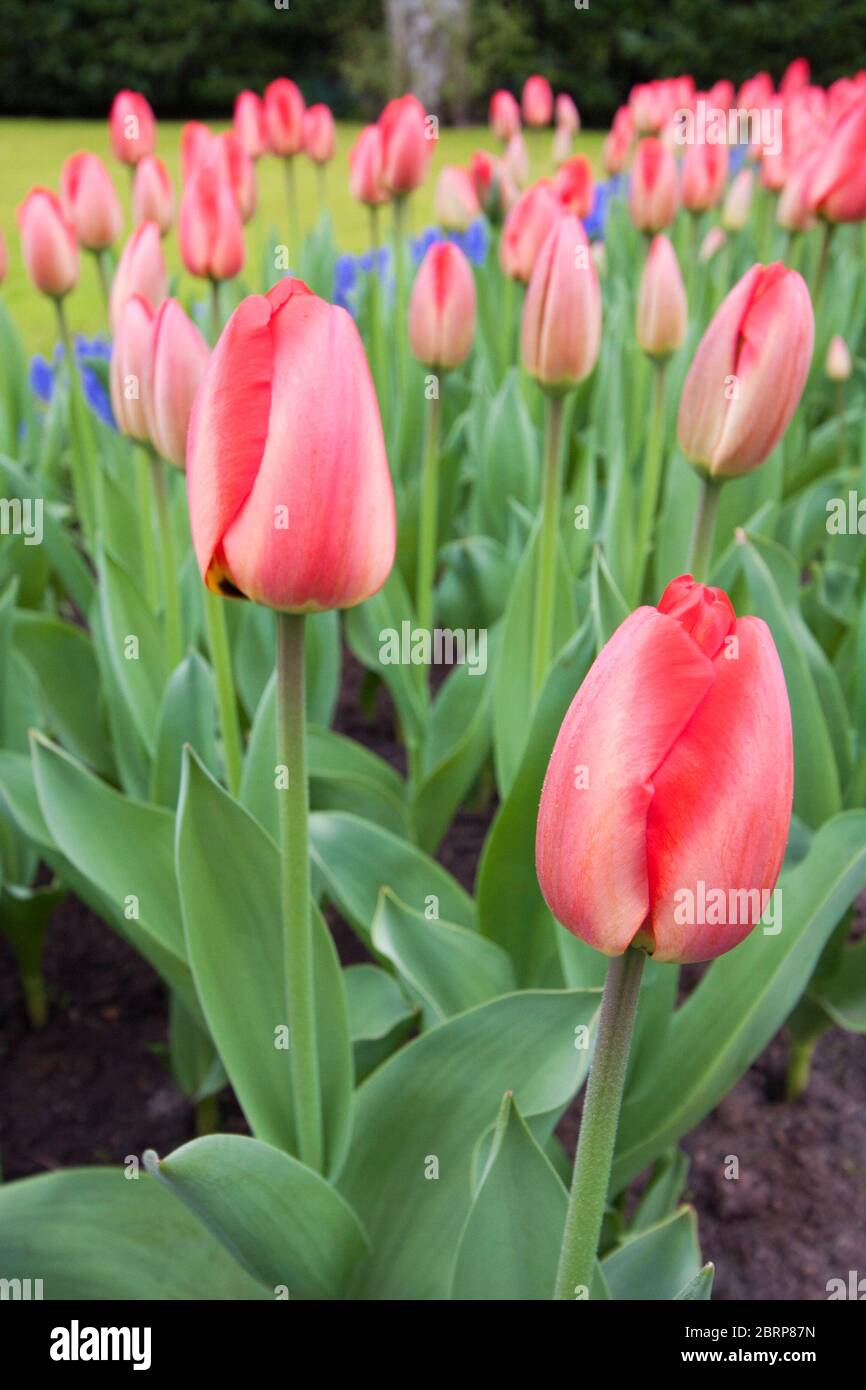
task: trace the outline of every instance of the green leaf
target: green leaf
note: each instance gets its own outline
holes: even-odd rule
[[[695,1214],[691,1207],[683,1207],[668,1219],[634,1236],[630,1236],[602,1260],[602,1270],[612,1298],[619,1301],[667,1301],[675,1299],[681,1290],[698,1275],[701,1265]]]
[[[675,1296],[675,1301],[707,1301],[711,1299],[714,1274],[714,1267],[712,1263],[707,1263],[699,1271]]]
[[[810,994],[824,1009],[838,1026],[855,1033],[866,1033],[866,938],[862,938],[842,952],[831,973],[814,982]]]
[[[392,696],[407,743],[417,747],[422,740],[427,717],[427,688],[418,678],[418,666],[404,662],[383,660],[383,633],[395,634],[397,643],[401,643],[405,632],[410,644],[415,618],[413,607],[399,568],[395,565],[384,587],[374,596],[347,612],[345,620],[346,638],[353,652],[366,668],[380,676],[386,683]]]
[[[493,683],[489,673],[478,664],[474,667],[459,666],[444,682],[434,703],[421,750],[420,774],[412,795],[412,815],[420,845],[432,853],[445,833],[458,807],[474,781],[488,752],[491,735],[491,703]]]
[[[114,764],[102,730],[99,672],[92,645],[83,629],[45,613],[19,611],[16,617],[14,638],[16,647],[38,682],[42,702],[50,728],[77,756],[102,775],[112,775]]]
[[[183,747],[188,743],[193,747],[205,766],[215,775],[218,764],[215,734],[215,687],[211,669],[197,651],[191,649],[172,674],[165,688],[158,724],[151,787],[152,799],[159,804],[172,809],[176,806],[180,782]]]
[[[629,608],[611,573],[603,552],[600,547],[596,546],[593,553],[591,575],[592,611],[597,653],[604,646],[629,613]]]
[[[347,996],[350,1033],[353,1045],[356,1079],[358,1083],[395,1050],[408,1033],[418,1013],[407,1001],[397,981],[382,968],[366,963],[347,967],[343,973]]]
[[[352,1268],[366,1253],[366,1239],[354,1213],[342,1197],[321,1176],[278,1149],[256,1139],[238,1135],[222,1134],[192,1140],[160,1161],[152,1150],[144,1154],[145,1165],[214,1235],[245,1271],[274,1293],[285,1287],[290,1299],[332,1299],[338,1297]]]
[[[101,615],[104,626],[105,648],[137,731],[145,746],[152,755],[166,675],[163,636],[156,618],[149,610],[144,597],[127,571],[103,549],[99,561]]]

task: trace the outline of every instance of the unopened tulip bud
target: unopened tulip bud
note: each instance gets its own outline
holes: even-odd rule
[[[601,293],[596,268],[582,224],[573,214],[564,214],[558,219],[546,238],[535,263],[525,299],[521,328],[521,352],[525,368],[546,390],[558,394],[569,390],[591,372],[597,359],[600,344],[602,312]]]
[[[844,339],[839,335],[835,335],[831,338],[828,348],[825,368],[828,379],[835,382],[843,382],[849,379],[852,373],[852,364],[850,352]]]
[[[594,199],[594,189],[592,165],[585,155],[576,155],[564,163],[558,170],[553,180],[553,187],[566,210],[572,212],[583,221],[592,211]]]
[[[517,191],[508,173],[503,160],[496,158],[483,151],[477,151],[471,158],[469,171],[479,203],[485,214],[494,225],[498,225],[517,199]]]
[[[578,110],[572,98],[567,93],[561,93],[556,96],[555,109],[555,118],[557,127],[566,129],[572,134],[576,134],[580,128],[580,119]]]
[[[504,143],[508,142],[514,134],[518,133],[521,127],[520,107],[516,99],[511,92],[502,89],[493,93],[490,100],[489,113],[489,120],[491,129],[494,135]]]
[[[727,235],[721,226],[714,226],[709,229],[704,237],[699,250],[698,257],[700,263],[707,264],[721,249],[727,243]]]
[[[153,321],[145,378],[144,403],[148,437],[159,455],[181,470],[185,467],[187,435],[194,400],[211,353],[201,333],[188,317],[176,299],[167,299],[161,305]]]
[[[249,222],[255,213],[258,197],[258,191],[255,164],[234,130],[227,130],[216,138],[214,146],[216,164],[223,178],[233,189],[243,224]]]
[[[137,165],[142,158],[153,153],[156,135],[156,125],[153,112],[146,98],[141,93],[123,90],[117,93],[112,104],[109,120],[111,141],[114,154],[117,159],[129,165]]]
[[[529,177],[529,156],[527,146],[519,129],[508,141],[504,157],[504,164],[510,178],[518,189],[523,189],[527,184]]]
[[[660,232],[673,221],[679,205],[678,176],[674,157],[669,148],[656,138],[650,137],[641,140],[637,147],[632,173],[629,203],[630,214],[635,228],[647,234]]]
[[[754,176],[750,168],[743,167],[736,175],[730,185],[722,208],[721,221],[723,228],[730,232],[739,232],[745,227],[749,219],[753,192]]]
[[[358,201],[371,207],[387,202],[389,194],[382,181],[383,156],[381,131],[377,125],[369,125],[360,132],[349,154],[350,172],[350,190]]]
[[[114,332],[109,374],[110,396],[114,417],[121,432],[139,441],[149,440],[146,403],[146,394],[150,368],[151,336],[153,313],[151,307],[140,295],[134,294],[125,302]]]
[[[540,249],[552,227],[565,212],[549,181],[541,181],[528,189],[517,199],[504,224],[500,244],[500,261],[503,271],[511,278],[528,282]]]
[[[473,181],[467,169],[454,166],[445,166],[441,171],[437,182],[434,199],[434,209],[437,223],[446,230],[465,231],[480,214],[480,206]]]
[[[683,576],[669,584],[657,608],[643,605],[627,617],[601,651],[566,714],[552,752],[541,796],[536,836],[536,869],[540,886],[553,915],[572,933],[606,955],[622,955],[631,944],[641,946],[659,962],[687,963],[712,959],[733,948],[757,925],[778,879],[788,836],[793,795],[793,751],[790,710],[783,671],[769,628],[758,617],[737,617],[727,594]]]
[[[353,606],[381,589],[393,565],[396,535],[394,497],[376,396],[359,334],[349,313],[316,297],[299,280],[284,278],[265,295],[244,298],[229,320],[210,359],[194,405],[187,447],[187,477],[192,538],[199,567],[208,588],[228,596],[245,597],[279,610],[302,613]]]
[[[810,170],[811,174],[806,195],[810,210],[831,223],[866,220],[866,97],[862,96],[841,115],[831,129],[828,140]]]
[[[565,127],[557,126],[554,132],[552,144],[552,162],[558,170],[570,157],[572,148],[572,133]]]
[[[542,76],[536,75],[528,78],[525,83],[522,96],[522,107],[523,117],[528,125],[538,127],[550,124],[553,114],[553,94],[549,82]]]
[[[165,236],[171,228],[174,218],[174,193],[170,177],[163,161],[156,156],[151,155],[143,158],[136,167],[133,188],[133,208],[136,225],[148,220],[156,223],[161,236]]]
[[[408,94],[387,103],[377,122],[382,136],[382,179],[385,186],[395,197],[402,197],[424,182],[435,143],[429,135],[426,113],[423,106],[414,95]]]
[[[776,222],[785,230],[791,233],[806,231],[815,226],[816,219],[809,201],[809,191],[812,171],[821,158],[821,151],[817,152],[801,160],[790,172],[780,195],[776,212]]]
[[[726,145],[701,143],[687,146],[680,184],[680,192],[683,205],[689,212],[698,213],[707,211],[718,203],[723,195],[728,171],[728,151]]]
[[[89,251],[102,251],[111,246],[120,235],[123,219],[120,204],[109,174],[102,162],[96,155],[81,152],[71,156],[65,161],[61,176],[61,197],[67,219],[74,229],[80,245]]]
[[[652,241],[642,272],[638,300],[636,330],[638,344],[647,355],[663,360],[680,347],[685,337],[687,326],[687,305],[685,288],[674,248],[668,238],[660,234]]]
[[[79,252],[74,229],[67,220],[59,198],[50,190],[38,187],[31,190],[17,210],[24,262],[29,276],[36,288],[53,298],[60,298],[70,291],[77,282],[79,271]]]
[[[698,470],[716,479],[737,476],[757,467],[769,455],[785,431],[802,394],[810,366],[814,337],[814,319],[810,295],[802,276],[779,263],[753,266],[724,299],[698,346],[681,394],[678,422],[679,441],[686,456]]]
[[[233,126],[251,159],[258,160],[267,149],[267,134],[263,104],[260,97],[254,92],[246,90],[239,93],[235,100],[233,116]]]
[[[277,78],[265,88],[263,100],[265,127],[271,152],[283,158],[289,158],[299,153],[303,147],[303,126],[305,106],[303,96],[295,83],[286,78]]]
[[[450,242],[437,242],[430,246],[422,262],[413,285],[409,308],[409,339],[413,355],[425,365],[435,369],[450,369],[462,364],[471,349],[475,330],[476,294],[474,278],[467,259],[459,247]]]
[[[210,162],[215,156],[215,147],[216,137],[206,124],[196,121],[190,121],[185,124],[181,131],[180,148],[182,179],[184,184],[188,183],[192,176],[201,166]]]
[[[167,274],[158,225],[154,222],[146,221],[137,226],[129,238],[121,254],[112,283],[109,305],[109,316],[112,328],[116,330],[124,305],[134,295],[140,295],[154,311],[167,295]]]
[[[314,163],[321,165],[333,160],[335,152],[335,125],[333,116],[329,107],[321,102],[306,109],[304,120],[304,151]]]
[[[197,169],[184,190],[180,207],[179,234],[182,259],[187,270],[193,275],[216,281],[233,278],[243,267],[245,254],[241,215],[234,191],[215,164],[206,164]]]

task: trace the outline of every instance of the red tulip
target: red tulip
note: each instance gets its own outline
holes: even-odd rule
[[[122,227],[122,211],[111,179],[102,161],[96,155],[80,152],[67,158],[63,166],[61,177],[61,197],[67,219],[73,227],[80,245],[91,251],[105,250],[117,240]]]
[[[601,333],[602,305],[597,271],[582,224],[574,214],[566,213],[559,217],[545,239],[534,265],[524,304],[521,328],[521,352],[526,371],[550,392],[559,393],[569,390],[592,371],[598,356]]]
[[[156,134],[154,114],[146,98],[141,93],[123,90],[116,94],[112,104],[109,120],[112,147],[116,158],[129,165],[136,165],[145,156],[153,153]]]
[[[737,107],[748,110],[756,109],[760,110],[767,107],[771,104],[774,94],[773,80],[767,72],[761,72],[744,82],[738,92],[736,103]]]
[[[235,99],[233,117],[233,127],[251,159],[258,160],[267,148],[267,133],[264,109],[261,99],[254,91],[244,90],[239,93]]]
[[[815,224],[816,220],[809,201],[809,196],[813,170],[822,158],[821,151],[815,151],[797,164],[788,173],[777,205],[776,218],[779,225],[789,232],[799,232],[811,229]]]
[[[409,94],[389,102],[380,116],[378,123],[382,138],[383,164],[382,176],[385,187],[396,196],[404,196],[424,181],[433,151],[433,140],[428,138],[427,118],[423,107],[416,97]]]
[[[156,156],[145,156],[136,167],[133,189],[133,208],[136,224],[148,221],[155,222],[163,237],[170,229],[174,219],[174,194],[170,177],[163,161]]]
[[[629,208],[633,224],[644,233],[655,233],[664,229],[674,220],[679,204],[678,179],[675,161],[670,149],[656,138],[645,138],[640,141],[637,147],[632,173]]]
[[[728,170],[728,149],[726,145],[702,143],[687,146],[682,172],[681,183],[682,204],[691,212],[696,213],[707,211],[718,203],[723,196]]]
[[[271,152],[282,157],[292,157],[303,149],[304,99],[297,85],[288,78],[278,78],[268,85],[264,93],[264,105],[265,125]]]
[[[233,189],[243,223],[250,221],[256,210],[258,194],[255,166],[253,161],[236,132],[232,129],[222,133],[215,141],[216,163],[223,178]]]
[[[592,210],[594,199],[592,165],[585,155],[576,155],[561,165],[553,179],[553,187],[564,207],[581,219],[586,218]]]
[[[655,134],[663,128],[670,113],[670,105],[668,89],[663,81],[657,81],[645,84],[637,84],[630,93],[629,101],[636,131],[640,134]]]
[[[726,112],[734,105],[735,93],[733,85],[728,79],[719,79],[710,89],[707,95],[707,103],[709,107]]]
[[[154,311],[167,295],[167,274],[158,225],[153,221],[144,221],[135,228],[122,251],[112,283],[109,306],[109,316],[112,327],[116,329],[126,302],[134,295],[140,295]]]
[[[369,125],[360,132],[349,154],[350,172],[350,190],[355,198],[366,205],[373,206],[386,202],[390,196],[382,181],[383,156],[381,131],[377,125]]]
[[[331,110],[327,105],[320,103],[308,108],[305,113],[304,122],[304,149],[309,158],[317,164],[324,164],[333,159],[335,151],[335,125]]]
[[[79,271],[79,253],[74,229],[67,220],[59,198],[47,188],[35,187],[18,207],[18,219],[25,265],[29,276],[37,289],[55,298],[60,298],[70,291],[77,282]]]
[[[555,107],[555,118],[557,127],[566,129],[573,135],[580,129],[580,119],[578,110],[572,98],[567,93],[561,93],[556,96]]]
[[[110,396],[115,419],[121,432],[141,442],[149,439],[145,399],[148,381],[153,309],[143,297],[135,293],[125,303],[115,326],[109,373]]]
[[[866,216],[866,98],[861,98],[840,117],[832,129],[819,160],[815,160],[807,193],[809,209],[831,223],[862,221]]]
[[[472,178],[468,170],[454,166],[445,166],[440,173],[435,190],[434,205],[436,219],[440,226],[448,230],[465,231],[480,214],[480,205]]]
[[[549,82],[543,76],[533,75],[526,80],[522,95],[522,111],[524,120],[529,125],[538,127],[548,125],[551,121],[553,113],[553,94]]]
[[[528,282],[540,249],[553,225],[564,213],[562,206],[549,181],[540,181],[520,195],[505,221],[500,242],[500,262],[505,274],[514,279]]]
[[[501,88],[491,96],[489,108],[489,122],[493,134],[504,143],[508,142],[514,134],[518,133],[521,127],[520,107],[512,93]]]
[[[193,408],[187,451],[187,472],[192,536],[201,574],[210,589],[297,613],[352,606],[378,591],[390,572],[395,554],[395,508],[376,395],[358,332],[348,313],[315,297],[301,281],[285,277],[265,295],[246,297],[233,313],[210,360]]]
[[[625,619],[598,656],[568,710],[553,749],[541,797],[536,840],[536,868],[541,889],[554,916],[573,933],[606,955],[620,955],[632,944],[641,946],[661,962],[692,962],[714,958],[740,943],[758,922],[777,880],[789,831],[793,786],[793,751],[789,703],[781,664],[769,629],[758,617],[737,618],[727,594],[683,576],[669,584],[657,608],[642,606]]]
[[[808,59],[801,57],[792,60],[786,69],[781,81],[780,88],[783,95],[787,98],[796,91],[808,86],[810,79],[810,65]]]
[[[517,191],[503,161],[483,151],[477,151],[471,157],[469,171],[479,204],[492,222],[498,224],[504,215],[513,205],[517,197]]]
[[[188,317],[176,299],[164,300],[153,320],[145,374],[144,405],[148,437],[159,455],[181,470],[185,467],[187,434],[194,400],[210,356],[210,350],[201,333]]]
[[[438,242],[430,246],[421,264],[413,286],[409,309],[409,339],[413,355],[424,364],[435,369],[449,369],[462,364],[471,349],[475,329],[476,295],[474,278],[467,259],[459,247],[449,242]]]
[[[814,318],[808,288],[800,275],[779,263],[766,266],[755,264],[724,299],[699,344],[682,391],[678,422],[679,441],[687,457],[701,470],[716,478],[735,477],[758,466],[771,452],[786,429],[801,396],[809,370],[814,340]]]
[[[181,253],[185,267],[191,274],[216,281],[231,278],[238,274],[244,263],[245,253],[240,209],[232,187],[214,164],[205,164],[195,172],[183,192],[180,210],[179,232]]]
[[[182,180],[185,185],[199,167],[212,161],[215,156],[215,147],[216,137],[206,124],[196,121],[190,121],[183,126],[180,139],[180,148]]]
[[[642,350],[651,357],[664,358],[681,346],[685,338],[688,317],[685,288],[674,248],[668,238],[660,234],[652,240],[641,276],[638,300],[636,328],[637,341]]]

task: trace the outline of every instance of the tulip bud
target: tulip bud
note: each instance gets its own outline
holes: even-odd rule
[[[721,226],[714,226],[709,228],[700,246],[698,257],[701,264],[707,264],[721,249],[727,243],[727,235]]]
[[[122,90],[116,94],[112,104],[109,120],[112,147],[116,158],[125,164],[136,165],[145,156],[153,153],[156,135],[154,114],[147,100],[142,94],[127,90]]]
[[[550,124],[553,113],[553,95],[549,82],[542,76],[536,75],[528,78],[525,83],[522,96],[522,107],[523,117],[528,125],[539,127]]]
[[[210,359],[194,404],[187,448],[187,476],[192,537],[200,570],[208,588],[233,597],[245,597],[278,609],[300,613],[353,606],[378,591],[393,565],[396,535],[394,498],[375,391],[358,331],[348,313],[317,298],[299,280],[284,278],[264,296],[247,296],[232,314]]]
[[[838,118],[818,159],[810,167],[811,175],[806,196],[810,211],[832,223],[860,221],[866,218],[866,97],[862,97]]]
[[[247,223],[254,215],[257,206],[258,192],[255,165],[235,131],[229,130],[216,137],[214,144],[216,165],[224,179],[234,192],[242,222]]]
[[[124,303],[114,334],[109,373],[110,398],[115,419],[121,432],[141,442],[149,439],[146,404],[146,394],[150,367],[151,337],[153,310],[144,298],[135,293]]]
[[[721,217],[721,224],[728,232],[739,232],[745,227],[749,219],[753,190],[754,176],[751,170],[744,167],[736,174],[731,183],[724,201]]]
[[[661,231],[673,221],[679,205],[678,178],[673,154],[660,140],[651,137],[642,139],[637,147],[632,173],[629,203],[630,214],[635,227],[647,234]]]
[[[498,225],[516,200],[517,193],[503,162],[483,151],[477,151],[471,157],[469,171],[479,204],[488,218],[494,225]]]
[[[263,100],[265,123],[269,147],[272,153],[285,158],[292,157],[303,149],[304,99],[297,85],[288,78],[277,78],[266,87]]]
[[[572,134],[576,134],[580,128],[580,119],[577,107],[572,98],[567,93],[561,93],[556,96],[555,109],[555,119],[557,127],[568,130]]]
[[[121,254],[112,283],[109,305],[109,317],[113,329],[117,328],[124,305],[134,295],[139,294],[154,311],[167,295],[167,275],[159,231],[155,222],[147,221],[139,224],[129,238]]]
[[[148,221],[156,223],[161,236],[165,236],[172,226],[174,215],[174,195],[171,180],[163,161],[156,156],[145,156],[136,167],[133,188],[133,208],[136,224]]]
[[[793,750],[790,710],[783,672],[769,628],[755,616],[737,618],[727,594],[683,576],[669,584],[657,608],[642,606],[627,617],[601,651],[568,710],[553,748],[541,796],[536,837],[536,869],[541,890],[554,916],[576,936],[607,955],[621,955],[631,944],[642,946],[656,961],[685,963],[712,959],[739,944],[759,921],[778,878],[789,830],[793,789]]]
[[[259,96],[254,92],[246,90],[239,93],[235,100],[233,116],[233,127],[251,159],[258,160],[267,149],[267,134],[263,104]]]
[[[370,206],[375,206],[387,201],[389,196],[382,181],[383,156],[381,131],[377,125],[369,125],[360,132],[349,154],[350,172],[350,189],[354,197],[360,202]]]
[[[698,470],[716,478],[736,477],[760,465],[782,437],[798,403],[808,375],[814,341],[814,318],[810,296],[802,276],[777,262],[768,266],[754,265],[724,299],[698,346],[681,394],[677,433],[684,453]]]
[[[468,170],[454,166],[445,166],[440,173],[435,190],[434,207],[437,223],[446,230],[465,231],[480,214],[480,207],[474,184]]]
[[[560,394],[570,389],[591,372],[597,359],[600,344],[602,311],[601,294],[596,268],[582,224],[573,214],[563,214],[550,230],[535,263],[525,299],[521,328],[521,352],[526,371],[551,393]]]
[[[636,333],[639,346],[650,357],[664,359],[681,346],[685,338],[688,317],[685,287],[673,246],[666,236],[659,233],[652,242],[644,265],[640,283],[637,312]]]
[[[146,366],[144,405],[147,434],[158,454],[181,470],[185,467],[186,446],[189,422],[196,393],[208,363],[210,351],[201,333],[188,317],[176,299],[164,300],[153,320]]]
[[[572,212],[583,221],[591,212],[594,200],[594,192],[592,168],[590,161],[583,155],[577,155],[563,163],[553,178],[553,188],[566,210]]]
[[[214,164],[206,164],[196,170],[183,192],[180,211],[179,234],[181,253],[185,267],[193,275],[217,281],[231,278],[239,273],[244,263],[245,252],[240,211],[233,189]]]
[[[529,178],[529,157],[527,148],[521,132],[517,131],[509,140],[505,151],[504,162],[505,167],[512,181],[517,188],[524,188]]]
[[[514,279],[528,282],[539,251],[553,225],[563,214],[563,209],[549,182],[541,181],[525,191],[517,200],[505,221],[500,242],[500,263],[505,274]]]
[[[79,254],[74,230],[66,218],[59,198],[50,190],[36,186],[18,207],[18,217],[24,261],[29,276],[36,288],[55,298],[60,298],[70,291],[77,282],[79,271]]]
[[[304,122],[304,151],[315,164],[324,164],[334,159],[335,147],[335,128],[334,119],[329,107],[322,102],[308,108],[305,113]]]
[[[811,173],[816,163],[821,157],[819,152],[802,160],[790,171],[778,201],[776,213],[776,220],[779,226],[791,233],[809,230],[814,226],[816,220],[809,201],[809,188]]]
[[[825,372],[828,379],[835,382],[843,382],[849,379],[852,373],[852,364],[850,352],[844,339],[839,335],[834,335],[831,339],[827,351]]]
[[[69,157],[64,164],[61,176],[61,198],[67,220],[74,228],[79,244],[89,251],[102,251],[111,246],[120,234],[122,226],[122,212],[113,184],[103,163],[96,155],[80,152]]]
[[[182,180],[185,185],[199,167],[212,161],[215,156],[215,135],[206,124],[196,121],[190,121],[183,126],[180,139],[180,149]]]
[[[572,147],[572,133],[565,127],[557,126],[554,132],[552,144],[552,162],[557,170],[570,158]]]
[[[491,96],[489,110],[489,122],[493,134],[504,143],[508,142],[512,136],[519,132],[521,127],[520,107],[512,93],[501,88]]]
[[[428,138],[427,118],[424,108],[414,95],[408,94],[388,102],[381,115],[378,123],[382,138],[383,165],[382,176],[384,185],[393,195],[400,197],[410,192],[424,181],[433,151],[433,140]]]
[[[726,145],[701,143],[689,145],[686,150],[681,179],[681,196],[683,205],[689,211],[695,213],[707,211],[718,203],[723,194],[728,172],[728,151]]]
[[[459,247],[450,242],[437,242],[430,246],[421,264],[412,289],[409,308],[409,339],[413,355],[426,366],[440,370],[453,368],[463,363],[471,348],[475,331],[476,295],[474,278],[467,259]]]

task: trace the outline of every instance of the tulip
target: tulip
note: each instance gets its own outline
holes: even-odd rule
[[[733,85],[728,79],[719,79],[710,89],[707,95],[707,106],[727,113],[734,104],[735,94]]]
[[[785,97],[789,97],[796,91],[808,86],[810,78],[810,67],[808,59],[801,57],[792,60],[786,69],[781,81],[780,90]]]
[[[727,235],[721,226],[712,226],[707,232],[701,244],[698,255],[699,261],[703,264],[707,264],[721,249],[727,243]]]
[[[529,178],[529,156],[526,144],[520,131],[517,131],[509,140],[505,151],[504,164],[510,178],[516,187],[522,189],[527,185]]]
[[[500,245],[500,263],[505,274],[512,279],[528,282],[540,249],[552,227],[563,214],[562,206],[549,181],[541,181],[526,190],[517,200],[504,223]]]
[[[277,78],[266,87],[263,100],[265,128],[271,152],[283,158],[290,158],[300,152],[303,148],[305,106],[302,94],[294,82],[286,78]]]
[[[568,130],[572,134],[576,134],[580,128],[580,119],[577,107],[572,98],[567,93],[561,93],[556,96],[555,109],[555,119],[557,127]]]
[[[155,142],[155,118],[149,103],[142,94],[127,90],[122,90],[116,94],[112,104],[109,120],[112,148],[117,160],[134,167],[144,157],[153,153]]]
[[[115,327],[109,373],[110,396],[114,417],[121,432],[141,442],[147,441],[149,437],[146,403],[146,393],[150,367],[151,337],[154,316],[152,306],[140,294],[133,294],[125,302]]]
[[[462,364],[471,349],[475,329],[476,295],[474,278],[467,259],[458,246],[450,242],[437,242],[430,246],[421,264],[413,286],[409,309],[409,338],[413,355],[421,362],[434,369],[450,369]]]
[[[557,126],[554,132],[552,144],[552,161],[554,166],[557,170],[569,159],[572,149],[572,135],[567,128]]]
[[[113,329],[117,329],[125,303],[134,295],[140,295],[154,311],[167,295],[167,275],[158,226],[152,221],[139,223],[129,238],[121,254],[113,280],[109,306],[109,317]]]
[[[216,155],[216,137],[207,125],[197,121],[190,121],[185,124],[181,131],[180,148],[182,179],[184,184],[188,183],[194,173],[203,165],[212,161]]]
[[[630,93],[629,102],[633,117],[635,130],[641,135],[656,134],[662,129],[666,122],[669,109],[668,91],[662,80],[644,84],[637,84]]]
[[[434,212],[439,225],[448,230],[465,231],[480,214],[481,209],[473,180],[468,170],[454,166],[445,166],[441,171],[437,182],[434,199]]]
[[[524,305],[521,329],[521,352],[527,372],[547,390],[557,394],[568,391],[591,372],[597,359],[601,332],[601,295],[597,273],[583,226],[574,214],[564,212],[550,229],[534,264]]]
[[[553,111],[553,95],[549,82],[542,76],[536,75],[528,78],[525,83],[522,96],[522,115],[528,125],[539,127],[547,125],[551,122]]]
[[[724,144],[690,144],[686,150],[681,179],[681,196],[683,205],[693,214],[707,211],[718,203],[723,194],[728,172],[728,149]]]
[[[722,227],[730,232],[739,232],[745,227],[749,219],[752,197],[754,178],[752,171],[745,167],[740,169],[730,184],[723,206],[721,216]],[[762,163],[766,164],[766,158]]]
[[[801,396],[809,370],[814,338],[814,319],[809,291],[800,275],[777,263],[753,266],[724,299],[699,344],[683,388],[678,419],[679,440],[685,454],[699,471],[714,479],[734,477],[754,469],[769,455],[786,429]]]
[[[181,254],[185,267],[191,274],[214,282],[235,277],[244,264],[244,244],[240,210],[232,188],[215,165],[205,164],[196,171],[184,190],[181,202],[179,228]]]
[[[244,90],[239,93],[235,99],[233,115],[233,127],[251,159],[258,160],[268,147],[268,139],[263,102],[255,92]]]
[[[145,156],[136,167],[133,188],[133,213],[137,224],[147,221],[155,222],[162,237],[171,229],[174,218],[174,195],[170,177],[163,161],[156,156]]]
[[[821,159],[820,151],[800,161],[789,173],[779,198],[776,211],[777,224],[793,235],[810,229],[815,226],[816,220],[809,201],[809,190],[811,179],[811,173],[816,161]]]
[[[307,108],[304,118],[304,151],[314,163],[321,165],[333,160],[335,150],[335,130],[334,119],[330,109],[327,105],[320,103]]]
[[[193,324],[176,299],[170,298],[163,301],[153,320],[144,378],[144,411],[148,437],[159,455],[179,469],[184,469],[189,422],[196,393],[209,359],[210,350],[198,328]],[[140,299],[129,303],[145,304]],[[124,315],[124,324],[128,313],[128,305]]]
[[[625,168],[630,146],[630,139],[611,131],[606,135],[602,148],[602,162],[606,173],[611,177],[621,174]]]
[[[521,124],[520,107],[512,93],[501,88],[491,96],[489,110],[489,122],[493,134],[505,144],[520,130]]]
[[[498,225],[516,201],[517,192],[503,161],[492,156],[483,151],[477,151],[471,157],[469,171],[479,203],[485,214],[494,225]]]
[[[672,153],[660,140],[651,137],[642,139],[638,144],[633,167],[629,203],[630,214],[635,227],[646,234],[660,232],[673,221],[679,205],[678,181],[675,161]]]
[[[850,352],[844,339],[839,335],[834,335],[831,339],[827,351],[825,372],[828,379],[835,382],[843,382],[849,379],[852,373],[852,365]]]
[[[381,114],[378,123],[382,138],[383,167],[382,177],[385,187],[399,200],[418,186],[424,181],[433,151],[433,140],[428,137],[427,117],[424,108],[415,96],[409,94],[389,102]]]
[[[368,125],[359,134],[349,154],[350,174],[350,190],[357,200],[373,208],[388,200],[389,195],[382,181],[382,136],[378,125]]]
[[[620,626],[599,655],[568,710],[553,749],[540,801],[535,862],[542,891],[555,917],[575,935],[607,955],[619,955],[635,943],[661,962],[695,962],[714,958],[736,946],[756,925],[779,873],[789,829],[793,784],[793,753],[790,712],[782,668],[769,629],[758,617],[737,618],[727,594],[683,576],[669,584],[657,608],[639,607]],[[684,921],[680,905],[689,892],[695,905],[704,901],[703,891],[749,895],[742,921]]]
[[[79,270],[79,256],[75,232],[65,215],[60,199],[50,190],[36,186],[18,207],[18,217],[24,261],[29,276],[37,289],[59,301],[77,284]]]
[[[829,223],[860,221],[866,218],[866,96],[848,108],[837,121],[831,131],[822,155],[810,165],[810,179],[806,195],[810,210]]]
[[[660,234],[653,239],[644,266],[639,287],[636,327],[637,341],[642,350],[651,357],[664,359],[681,346],[687,330],[687,309],[685,288],[674,248],[668,238]]]
[[[244,145],[234,130],[228,130],[215,139],[215,162],[223,178],[233,190],[243,224],[250,221],[256,210],[258,194],[255,166]]]
[[[61,199],[67,220],[74,228],[79,244],[87,250],[101,252],[111,246],[120,234],[122,223],[121,207],[109,175],[103,163],[96,155],[80,152],[69,157],[64,163],[61,176]]]
[[[592,211],[594,196],[592,165],[585,155],[576,155],[564,163],[558,170],[553,180],[553,187],[564,207],[581,219],[586,218]]]
[[[788,165],[783,149],[776,152],[765,150],[761,159],[760,178],[762,187],[766,188],[773,192],[780,192],[786,181]]]

